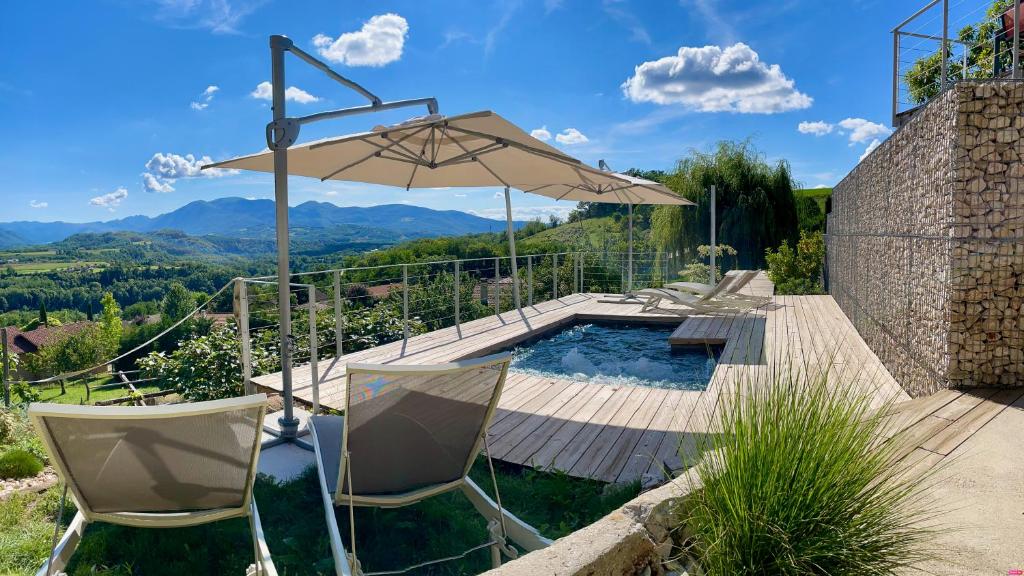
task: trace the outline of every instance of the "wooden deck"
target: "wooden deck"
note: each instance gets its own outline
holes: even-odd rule
[[[877,402],[908,399],[829,296],[774,297],[771,304],[753,312],[726,316],[683,316],[668,310],[642,312],[640,304],[603,303],[604,294],[575,294],[527,308],[462,324],[461,332],[448,328],[319,363],[321,404],[338,410],[344,406],[344,366],[351,361],[408,364],[438,363],[478,356],[497,351],[547,331],[581,320],[609,320],[664,323],[678,327],[671,337],[674,343],[695,345],[722,344],[722,351],[707,392],[596,384],[510,372],[488,437],[493,455],[502,460],[607,481],[628,481],[683,468],[679,447],[692,445],[705,431],[705,400],[729,391],[736,378],[761,376],[780,366],[797,365],[829,371],[839,386],[870,381]],[[294,394],[298,401],[309,403],[312,398],[309,366],[298,366],[293,370]],[[770,295],[774,287],[762,274],[745,289],[751,294]],[[279,391],[281,387],[279,372],[253,378],[258,387]]]

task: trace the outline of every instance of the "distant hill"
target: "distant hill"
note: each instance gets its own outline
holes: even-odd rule
[[[81,223],[19,221],[0,224],[0,248],[54,243],[82,233],[179,231],[194,236],[214,235],[231,238],[274,239],[274,201],[264,199],[250,200],[234,197],[207,201],[195,201],[173,211],[153,217],[133,216],[110,221]],[[404,239],[435,236],[460,235],[505,230],[502,222],[454,210],[441,211],[403,204],[393,204],[368,207],[340,207],[330,203],[309,201],[289,209],[290,228],[293,234],[301,235],[303,231],[329,231],[331,237],[373,236],[374,242],[384,236],[393,243]]]

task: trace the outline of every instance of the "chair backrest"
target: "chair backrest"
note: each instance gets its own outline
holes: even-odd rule
[[[736,282],[737,276],[727,273],[711,290],[703,295],[701,299],[710,299],[724,292],[726,293],[730,291],[730,287]]]
[[[115,521],[118,514],[174,514],[237,510],[239,515],[247,514],[261,441],[263,419],[267,405],[264,393],[245,397],[188,404],[134,407],[105,407],[37,403],[30,406],[29,414],[48,451],[52,462],[67,483],[81,512],[90,520]]]
[[[499,398],[511,358],[509,353],[465,361],[431,366],[350,364],[346,368],[348,387],[342,447],[348,455],[352,485],[349,489],[343,463],[340,468],[335,501],[344,502],[344,495],[363,496],[398,496],[426,488],[462,481],[473,463]]]
[[[757,276],[758,272],[757,270],[744,270],[738,272],[735,276],[733,281],[728,288],[728,293],[735,293],[748,284],[753,278]]]

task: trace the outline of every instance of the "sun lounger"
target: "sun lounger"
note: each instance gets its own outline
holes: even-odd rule
[[[488,539],[474,549],[491,548],[492,563],[499,566],[502,553],[512,559],[519,553],[506,542],[508,537],[528,551],[548,546],[551,542],[500,506],[500,496],[493,501],[467,475],[482,446],[489,460],[486,438],[487,429],[501,392],[510,360],[508,353],[467,361],[431,366],[349,364],[346,369],[347,391],[344,416],[313,416],[309,426],[315,450],[319,481],[337,575],[360,574],[356,545],[353,506],[400,507],[452,490],[461,490],[488,523]],[[351,553],[346,552],[335,517],[334,506],[349,506],[351,531],[349,535]],[[440,559],[417,564],[423,566],[448,560]],[[436,530],[444,527],[424,526],[424,530]]]
[[[166,528],[192,526],[231,518],[248,517],[252,533],[256,575],[277,576],[263,535],[258,512],[252,493],[261,441],[262,425],[267,403],[265,394],[190,404],[132,407],[107,407],[33,403],[28,412],[65,487],[65,497],[69,490],[78,512],[38,573],[47,576],[63,569],[73,553],[88,523],[96,521],[137,527]]]
[[[638,295],[646,299],[640,311],[645,312],[656,309],[681,315],[689,315],[694,313],[703,314],[734,313],[752,310],[769,303],[770,297],[760,297],[746,296],[739,298],[709,294],[700,296],[666,288],[652,288],[638,291]],[[659,306],[660,302],[667,301],[685,307],[682,309],[663,308]]]

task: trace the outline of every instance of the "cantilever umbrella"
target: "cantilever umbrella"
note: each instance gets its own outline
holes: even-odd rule
[[[453,116],[433,114],[390,126],[377,126],[369,131],[292,146],[288,149],[287,172],[292,175],[397,186],[407,188],[504,186],[509,246],[512,265],[514,303],[521,308],[517,275],[516,257],[509,191],[512,187],[529,191],[556,183],[574,188],[591,187],[597,191],[631,186],[626,178],[591,167],[528,134],[507,120],[489,110]],[[274,172],[274,152],[266,151],[213,164],[202,168],[227,168]]]
[[[631,294],[633,279],[633,204],[691,206],[696,205],[660,183],[624,174],[603,170],[604,174],[615,177],[615,182],[602,183],[547,184],[525,189],[525,192],[542,195],[559,200],[567,200],[583,202],[614,203],[626,204],[628,208],[628,251],[627,294]],[[599,165],[606,167],[603,160]]]

